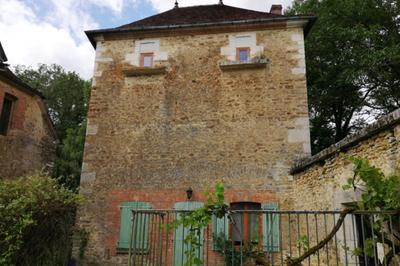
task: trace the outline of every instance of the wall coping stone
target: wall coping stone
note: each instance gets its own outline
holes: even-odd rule
[[[361,142],[374,136],[385,130],[390,128],[397,124],[400,124],[400,109],[398,109],[393,112],[379,119],[375,122],[362,129],[355,133],[348,136],[342,140],[336,143],[316,154],[310,157],[305,158],[301,159],[295,163],[290,172],[292,174],[299,173],[319,162],[323,161],[348,148],[356,145]]]

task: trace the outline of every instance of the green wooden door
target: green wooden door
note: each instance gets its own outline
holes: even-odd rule
[[[217,218],[214,214],[212,217],[212,234],[213,240],[212,238],[213,248],[214,251],[218,251],[220,250],[220,246],[224,246],[225,245],[225,241],[229,239],[229,223],[228,216],[226,215],[221,218]]]
[[[184,266],[187,261],[187,257],[185,253],[191,249],[190,245],[184,243],[184,240],[188,233],[191,228],[180,226],[174,230],[174,251],[173,256],[174,260],[174,266]],[[174,209],[177,210],[183,210],[185,211],[194,210],[202,207],[204,204],[200,202],[180,202],[175,204]],[[200,247],[196,253],[196,256],[201,259],[203,258],[203,248],[204,232],[201,232],[199,240]],[[177,214],[177,218],[179,218],[179,214]]]
[[[263,250],[269,253],[274,252],[280,252],[280,227],[279,214],[275,213],[271,213],[265,212],[267,213],[263,213]],[[278,211],[278,203],[266,203],[262,205],[262,209],[266,211]]]

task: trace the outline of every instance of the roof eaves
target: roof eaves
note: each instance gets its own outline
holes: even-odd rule
[[[2,76],[4,77],[15,84],[22,90],[29,94],[34,95],[36,95],[43,99],[45,99],[44,95],[42,93],[35,89],[30,86],[17,77],[13,72],[8,69],[8,67],[3,67],[5,68],[0,68],[0,76]]]
[[[85,33],[89,39],[94,48],[96,48],[96,43],[95,38],[94,40],[95,35],[109,33],[139,32],[144,31],[159,30],[180,29],[196,27],[224,26],[229,25],[245,24],[264,23],[269,23],[293,21],[309,20],[304,30],[306,36],[317,19],[317,17],[313,16],[281,16],[279,17],[257,19],[239,20],[234,20],[219,22],[209,22],[203,23],[183,24],[172,25],[158,26],[143,26],[128,28],[111,28],[95,30],[91,30],[85,31]]]
[[[0,62],[7,62],[8,60],[4,50],[0,41]]]

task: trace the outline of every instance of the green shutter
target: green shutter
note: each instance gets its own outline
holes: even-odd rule
[[[267,252],[280,252],[280,229],[279,214],[269,213],[263,213],[263,250]],[[277,203],[266,203],[262,205],[262,209],[266,211],[275,211],[279,209]]]
[[[136,229],[134,233],[134,239],[133,243],[136,243],[134,249],[138,251],[144,251],[148,249],[148,231],[149,215],[143,214],[138,215],[135,219],[135,224],[132,223],[132,210],[145,209],[151,209],[151,205],[145,202],[125,202],[120,205],[121,213],[120,232],[118,244],[118,249],[125,250],[129,249],[132,231],[132,226],[134,225]]]
[[[174,266],[180,266],[184,265],[186,261],[186,257],[185,252],[189,250],[190,246],[184,243],[184,240],[188,233],[190,228],[180,226],[174,230],[174,254],[173,252],[174,258]],[[204,204],[200,202],[177,202],[174,207],[175,210],[186,210],[184,211],[194,210],[202,207]],[[203,254],[203,246],[204,234],[202,231],[200,238],[201,246],[198,253],[202,259]],[[180,214],[177,214],[177,219],[179,219]]]
[[[217,218],[214,214],[212,217],[212,224],[213,250],[215,251],[219,251],[219,249],[217,246],[217,239],[215,238],[219,238],[219,240],[227,240],[229,237],[229,227],[228,216],[226,215],[221,218]],[[223,244],[225,243],[220,243]]]

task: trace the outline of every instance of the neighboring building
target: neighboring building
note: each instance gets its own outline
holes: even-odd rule
[[[290,180],[288,173],[296,160],[310,155],[310,140],[305,65],[304,38],[315,20],[313,16],[285,16],[281,14],[282,7],[274,5],[270,12],[259,12],[229,6],[222,4],[216,5],[195,6],[182,8],[176,7],[166,12],[116,28],[90,31],[86,32],[96,50],[95,67],[90,103],[80,192],[87,199],[80,210],[78,223],[90,233],[85,255],[87,262],[99,265],[113,265],[126,262],[127,238],[130,216],[127,207],[162,209],[196,206],[205,200],[204,192],[213,187],[218,179],[223,178],[226,186],[226,202],[237,208],[278,208],[278,192],[285,190]],[[193,198],[188,202],[186,190],[193,189]]]
[[[45,105],[41,93],[26,84],[13,74],[6,63],[7,59],[6,55],[0,43],[0,178],[6,178],[17,177],[32,173],[39,170],[46,170],[52,163],[55,157],[55,146],[57,138]]]

